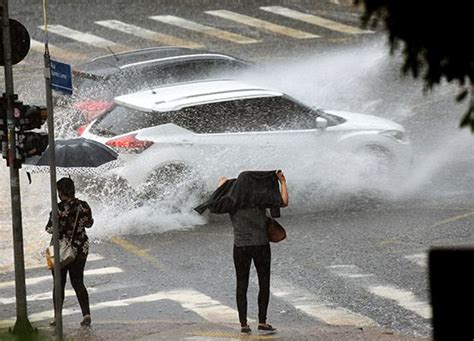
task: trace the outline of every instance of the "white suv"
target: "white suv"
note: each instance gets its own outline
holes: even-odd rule
[[[242,170],[259,170],[284,169],[289,179],[307,179],[316,182],[322,178],[333,177],[336,183],[354,175],[366,177],[370,169],[376,176],[367,182],[373,184],[382,174],[391,176],[400,174],[407,169],[411,158],[411,148],[401,125],[391,121],[373,116],[344,112],[335,112],[311,108],[280,92],[232,80],[208,80],[163,86],[115,98],[113,107],[102,116],[84,127],[82,137],[99,141],[117,150],[125,165],[112,171],[123,178],[133,187],[153,193],[155,184],[166,175],[190,174],[210,191],[215,187],[218,175],[235,176]]]

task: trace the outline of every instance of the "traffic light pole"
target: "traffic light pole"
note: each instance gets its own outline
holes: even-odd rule
[[[21,205],[20,187],[19,170],[15,161],[16,157],[16,143],[14,113],[14,87],[12,65],[12,56],[8,6],[8,0],[2,0],[2,17],[3,39],[5,79],[5,89],[7,101],[8,151],[8,157],[10,172],[11,202],[14,257],[15,275],[16,303],[17,319],[12,331],[15,334],[28,334],[34,331],[28,319],[27,312],[26,289],[24,258]]]

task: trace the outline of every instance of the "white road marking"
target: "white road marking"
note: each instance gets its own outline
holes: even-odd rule
[[[406,259],[413,262],[422,267],[427,267],[428,261],[428,255],[425,253],[420,253],[422,254],[418,254],[408,255],[404,257]]]
[[[426,319],[430,319],[432,317],[431,308],[429,304],[425,302],[420,300],[410,291],[388,286],[373,286],[368,288],[370,292],[378,296],[395,301],[401,306],[406,309],[411,311]]]
[[[48,25],[48,31],[68,38],[74,40],[94,46],[100,48],[106,49],[110,48],[116,51],[120,50],[121,51],[128,49],[126,46],[119,44],[92,34],[79,31],[66,27],[62,25]]]
[[[364,288],[369,292],[380,297],[394,301],[399,305],[407,310],[411,311],[425,319],[430,319],[432,316],[432,312],[430,304],[417,298],[413,292],[381,283],[374,275],[363,273],[362,269],[354,265],[335,265],[327,267],[337,275],[357,283],[360,286]]]
[[[235,323],[238,319],[238,312],[230,307],[226,306],[206,295],[200,292],[193,290],[178,290],[166,292],[167,299],[175,301],[182,305],[185,308],[193,311],[207,320],[219,323]]]
[[[89,270],[86,270],[84,273],[85,276],[98,275],[105,275],[119,273],[123,272],[123,270],[119,268],[115,267],[107,267],[105,268],[101,268]],[[32,278],[26,278],[26,285],[34,285],[43,282],[48,281],[52,281],[52,275],[47,275],[49,276],[44,276]],[[0,289],[6,288],[15,286],[15,281],[9,281],[0,283]]]
[[[162,22],[168,24],[180,27],[185,29],[199,32],[208,35],[221,39],[231,41],[235,43],[242,44],[247,44],[256,43],[259,41],[254,39],[246,37],[230,32],[218,29],[213,27],[207,26],[190,21],[179,17],[168,15],[163,15],[161,16],[151,16],[150,19]]]
[[[103,258],[101,255],[92,253],[88,255],[87,262],[102,260]],[[26,265],[25,269],[31,269],[46,268],[46,261],[44,261],[44,263],[27,266]]]
[[[373,33],[372,31],[364,30],[351,26],[317,16],[293,10],[288,8],[277,6],[268,6],[266,7],[260,7],[262,10],[304,22],[339,32],[352,34],[356,34]]]
[[[170,35],[164,34],[149,30],[144,28],[129,24],[116,20],[105,20],[101,21],[96,21],[95,23],[102,26],[115,30],[126,33],[148,40],[156,41],[165,45],[178,46],[186,47],[191,48],[199,48],[203,46],[194,42],[178,38]]]
[[[165,291],[143,296],[119,300],[102,302],[90,305],[91,312],[112,307],[125,307],[133,304],[148,303],[163,300],[172,300],[180,304],[185,308],[193,311],[205,319],[217,323],[235,323],[238,319],[238,313],[233,309],[220,303],[206,295],[194,290],[175,290],[171,291]],[[29,321],[34,322],[41,321],[53,318],[54,310],[49,310],[29,315]],[[80,310],[67,309],[63,309],[62,316],[67,316],[80,313]],[[15,322],[15,318],[10,318],[12,319],[0,321],[0,327],[8,326]]]
[[[87,56],[79,52],[75,52],[58,47],[52,44],[48,43],[48,48],[52,59],[69,60],[83,60],[87,59]],[[31,50],[36,52],[42,54],[44,53],[45,49],[44,43],[31,39],[30,46]]]
[[[313,38],[317,38],[321,36],[287,27],[252,17],[229,11],[225,10],[215,10],[213,11],[206,11],[205,13],[219,17],[253,27],[266,30],[294,38],[300,39]]]
[[[27,302],[39,301],[44,300],[52,300],[52,291],[48,291],[50,292],[36,294],[27,296]],[[9,298],[0,298],[0,305],[6,305],[15,303],[16,299],[15,297],[11,297]],[[74,290],[67,289],[69,290],[65,290],[65,295],[63,296],[68,297],[75,296],[75,294]],[[87,288],[89,294],[98,292],[98,288]]]
[[[344,308],[338,307],[307,291],[290,285],[277,278],[272,278],[271,291],[273,295],[282,299],[288,302],[303,312],[324,322],[330,325],[341,325],[361,327],[366,326],[374,326],[378,323],[367,317]]]

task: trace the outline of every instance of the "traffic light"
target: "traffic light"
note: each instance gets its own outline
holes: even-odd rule
[[[14,105],[15,107],[15,111],[14,115],[18,122],[17,143],[17,158],[21,160],[20,162],[29,157],[36,155],[40,155],[44,152],[48,145],[48,134],[43,132],[33,132],[29,130],[41,128],[47,118],[47,107],[31,105],[25,105],[21,102],[16,101]]]
[[[26,105],[19,101],[17,95],[14,95],[13,99],[14,113],[13,111],[12,123],[14,124],[15,144],[15,152],[10,150],[9,136],[11,128],[8,127],[7,106],[7,98],[5,94],[0,98],[0,125],[1,149],[3,158],[7,160],[7,165],[19,168],[26,158],[36,155],[40,155],[44,152],[48,145],[48,134],[43,132],[36,132],[31,130],[39,129],[45,122],[47,118],[47,110],[45,106]]]

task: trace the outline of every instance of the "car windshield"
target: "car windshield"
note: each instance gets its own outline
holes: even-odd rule
[[[148,112],[137,110],[122,106],[115,106],[107,113],[96,121],[90,132],[101,136],[110,137],[127,133],[134,131],[164,124],[172,123],[199,134],[208,133],[231,133],[244,132],[317,129],[316,118],[320,113],[282,96],[273,96],[203,104],[184,108],[179,110],[167,112]],[[329,125],[338,124],[329,117],[325,117],[329,120]]]

